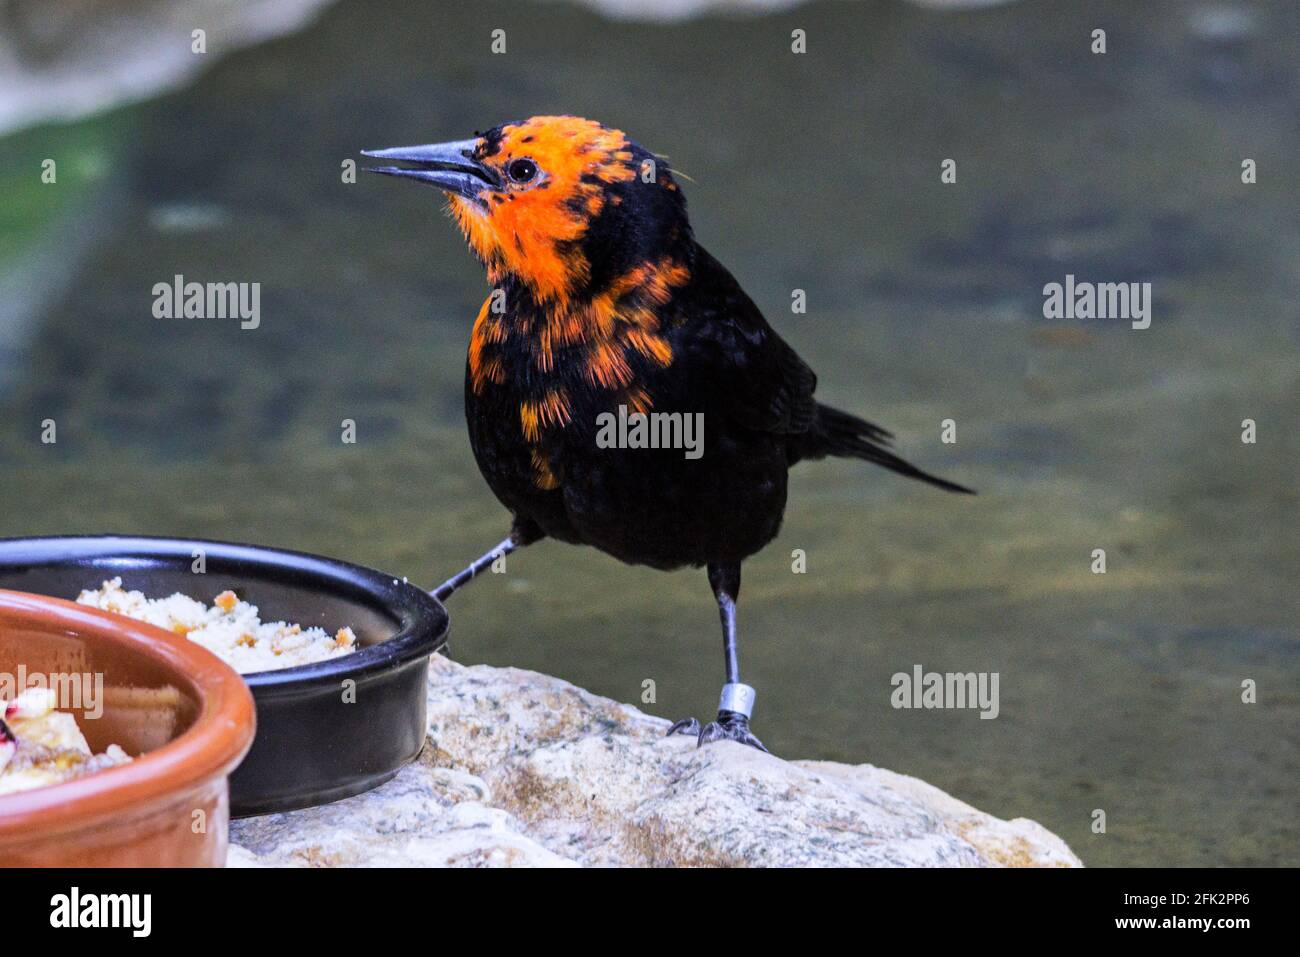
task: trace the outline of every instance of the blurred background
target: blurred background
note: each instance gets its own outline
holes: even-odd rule
[[[469,328],[487,286],[433,192],[341,173],[362,148],[453,139],[528,114],[570,112],[618,126],[685,172],[695,230],[821,376],[820,398],[892,428],[908,458],[981,490],[976,500],[956,499],[852,461],[797,468],[782,536],[747,564],[740,613],[745,678],[759,689],[755,731],[781,756],[872,763],[921,777],[997,816],[1037,818],[1093,865],[1295,865],[1298,755],[1297,315],[1300,298],[1300,6],[1292,2],[992,3],[449,0],[445,2],[0,0],[0,534],[123,532],[215,537],[327,553],[433,585],[503,536],[509,520],[479,477],[464,433],[462,379]],[[630,703],[653,678],[657,700],[642,707],[667,718],[712,712],[721,675],[714,606],[702,571],[664,575],[556,543],[542,543],[453,600],[452,653],[458,660],[535,668]],[[1152,325],[1044,319],[1042,287],[1070,273],[1085,281],[1153,283]],[[154,319],[152,286],[179,273],[188,280],[261,282],[261,322]],[[924,669],[1000,673],[1001,712],[892,710],[890,675]],[[957,159],[957,183],[939,182],[943,159]],[[356,420],[357,444],[340,443],[341,420]],[[1258,682],[1258,704],[1241,703],[1242,680]],[[807,291],[807,314],[790,314],[794,288]],[[807,552],[807,574],[791,573],[791,550]],[[1094,548],[1107,550],[1107,574],[1091,572]],[[1241,443],[1244,418],[1257,421],[1258,442]],[[806,30],[807,53],[791,53],[793,29]],[[1106,30],[1107,53],[1092,54],[1092,30]],[[43,160],[57,161],[57,183],[41,182]],[[1258,183],[1242,184],[1245,158],[1257,162]],[[191,53],[192,30],[205,30],[206,54]],[[1093,809],[1106,810],[1106,834],[1092,833]],[[939,441],[947,418],[957,422],[957,443]],[[57,423],[57,443],[40,441],[46,419]]]

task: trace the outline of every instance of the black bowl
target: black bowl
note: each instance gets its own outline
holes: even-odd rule
[[[429,658],[446,640],[449,619],[441,603],[419,588],[372,569],[302,553],[224,542],[147,537],[97,536],[54,536],[0,540],[0,587],[74,600],[83,588],[96,588],[106,579],[121,575],[125,587],[159,598],[178,591],[205,602],[227,588],[258,607],[262,621],[283,620],[333,631],[350,625],[361,647],[353,654],[309,665],[244,675],[256,703],[257,732],[250,752],[230,778],[232,815],[245,816],[296,809],[338,800],[383,784],[420,753],[426,734],[426,683]],[[192,570],[200,551],[207,568],[202,575]]]

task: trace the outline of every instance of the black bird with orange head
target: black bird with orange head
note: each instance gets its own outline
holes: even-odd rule
[[[776,537],[785,511],[788,468],[801,460],[834,456],[860,458],[952,492],[971,490],[919,470],[890,451],[888,431],[815,401],[816,375],[775,332],[729,272],[694,240],[681,188],[668,165],[615,129],[573,116],[538,116],[459,141],[364,152],[393,163],[370,170],[439,188],[493,288],[472,325],[464,397],[471,447],[489,487],[514,517],[508,537],[434,591],[443,600],[502,555],[546,537],[597,548],[625,562],[664,570],[705,566],[721,617],[726,678],[716,719],[702,727],[694,718],[676,722],[668,732],[696,734],[699,743],[727,739],[763,748],[748,726],[756,693],[740,679],[735,621],[742,562]]]

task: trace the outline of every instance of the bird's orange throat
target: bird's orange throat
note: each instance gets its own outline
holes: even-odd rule
[[[545,225],[530,217],[521,218],[501,212],[491,215],[462,197],[450,197],[450,210],[475,254],[485,266],[490,284],[498,286],[511,276],[525,284],[541,299],[563,301],[585,281],[590,271],[590,265],[580,247],[579,241],[586,229],[586,223],[563,215],[548,216]]]

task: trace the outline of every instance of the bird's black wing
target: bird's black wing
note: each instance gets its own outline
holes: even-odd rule
[[[715,408],[720,408],[731,420],[751,430],[786,435],[788,463],[831,456],[863,459],[897,473],[953,492],[972,493],[968,488],[933,475],[904,460],[890,448],[892,436],[887,430],[849,413],[818,403],[814,397],[817,381],[815,373],[772,328],[729,272],[701,247],[686,291],[685,322],[688,370],[706,381]]]
[[[805,433],[816,425],[819,405],[813,398],[817,383],[816,374],[769,325],[759,310],[727,270],[699,246],[690,281],[679,294],[677,303],[683,317],[677,338],[684,352],[682,359],[698,382],[705,387],[714,399],[714,405],[740,425],[756,431],[789,434]]]

